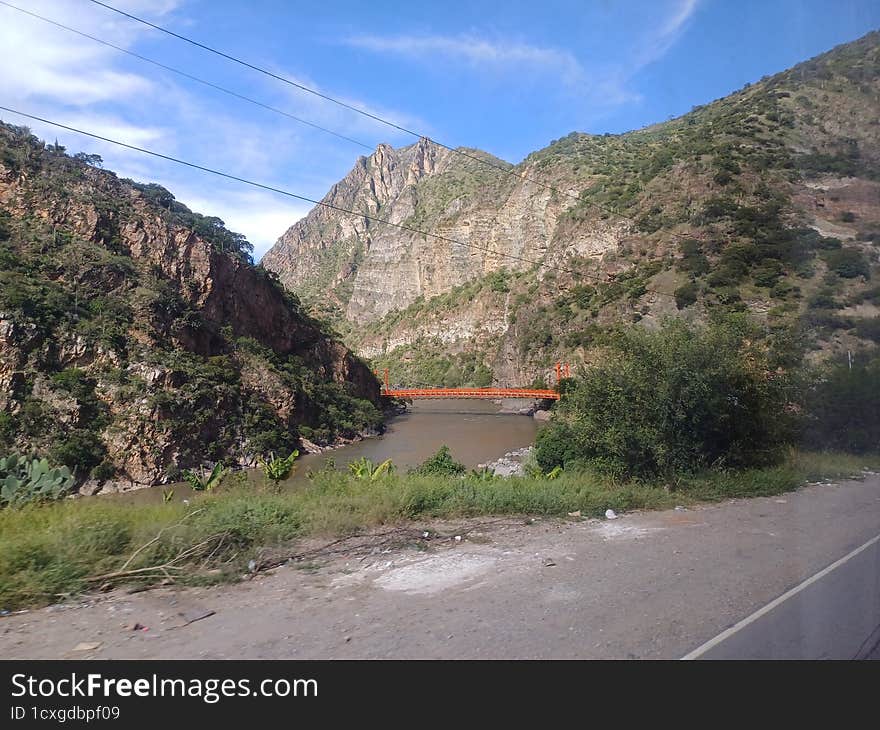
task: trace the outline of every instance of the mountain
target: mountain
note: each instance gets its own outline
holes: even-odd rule
[[[320,207],[291,227],[262,261],[317,314],[332,321],[351,346],[379,366],[389,366],[398,382],[462,384],[482,382],[525,383],[547,377],[557,359],[578,362],[591,359],[604,331],[619,322],[638,321],[651,327],[668,314],[700,319],[714,308],[747,309],[771,324],[801,324],[815,349],[854,348],[878,338],[878,288],[876,282],[880,219],[880,35],[873,33],[667,122],[621,135],[570,134],[512,166],[477,150],[448,151],[427,140],[396,150],[381,144],[325,196],[325,202],[469,244],[470,248]]]
[[[57,145],[45,145],[23,128],[0,124],[0,452],[35,450],[76,469],[87,490],[110,490],[162,483],[178,478],[181,470],[217,460],[250,464],[257,455],[292,450],[303,436],[324,443],[380,424],[378,383],[367,366],[309,316],[271,274],[251,264],[249,244],[219,221],[190,211],[161,186],[136,184],[101,169],[99,157],[81,154],[71,157]]]

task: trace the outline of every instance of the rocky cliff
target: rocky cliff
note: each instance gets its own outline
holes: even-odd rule
[[[649,326],[668,314],[704,318],[712,308],[747,308],[772,324],[802,324],[817,348],[856,347],[876,339],[877,293],[875,281],[880,218],[880,35],[876,32],[668,122],[622,135],[570,134],[511,167],[479,151],[464,151],[493,161],[493,168],[425,141],[396,151],[383,145],[329,192],[326,201],[489,250],[479,251],[318,207],[288,230],[264,259],[264,265],[318,312],[335,320],[352,347],[397,371],[401,381],[474,378],[474,358],[500,382],[544,377],[556,359],[584,361],[602,332],[620,321],[640,321]],[[493,252],[540,262],[537,266]]]
[[[0,130],[0,451],[37,449],[74,468],[94,489],[163,483],[176,477],[181,469],[219,460],[250,464],[257,455],[294,448],[302,435],[325,443],[380,424],[378,383],[365,364],[307,315],[271,274],[252,265],[246,240],[226,230],[221,221],[191,212],[160,186],[134,184],[99,168],[97,158],[80,155],[73,159],[57,146],[46,146],[23,129],[1,125]]]

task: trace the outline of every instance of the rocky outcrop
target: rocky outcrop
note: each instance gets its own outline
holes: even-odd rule
[[[358,216],[348,216],[328,207],[318,206],[302,221],[292,226],[263,258],[262,265],[269,270],[276,272],[284,285],[295,291],[305,286],[316,292],[337,286],[357,274],[361,260],[374,257],[377,252],[373,251],[374,235],[381,232],[371,220]],[[382,143],[371,156],[359,158],[351,172],[331,189],[322,201],[328,206],[356,211],[402,223],[412,214],[415,202],[412,196],[414,186],[422,179],[433,174],[445,164],[448,153],[423,140],[416,144],[398,151]],[[389,209],[390,201],[397,203]]]
[[[471,278],[478,277],[510,262],[493,255],[494,251],[541,258],[546,252],[558,214],[572,201],[550,201],[550,193],[526,182],[520,185],[503,171],[510,165],[479,151],[466,151],[467,155],[484,158],[500,169],[494,169],[423,139],[416,144],[397,150],[381,144],[371,156],[360,158],[351,172],[326,195],[322,202],[335,207],[362,212],[409,228],[428,229],[443,237],[472,245],[461,246],[318,206],[306,218],[293,225],[261,260],[264,267],[277,273],[286,287],[308,298],[319,293],[325,298],[329,289],[347,320],[358,323],[374,320],[390,311],[403,308],[420,297],[429,298]]]
[[[52,450],[62,443],[68,456],[88,442],[92,461],[101,461],[99,473],[117,484],[146,485],[169,481],[183,468],[218,459],[252,461],[255,449],[297,442],[299,427],[320,427],[323,439],[337,437],[321,405],[331,398],[340,413],[355,412],[363,401],[379,405],[379,384],[366,364],[303,312],[272,275],[251,263],[240,237],[226,231],[221,222],[192,213],[159,187],[136,185],[45,146],[22,130],[0,125],[0,255],[4,256],[0,297],[0,418],[0,448]],[[42,437],[33,421],[47,424]]]

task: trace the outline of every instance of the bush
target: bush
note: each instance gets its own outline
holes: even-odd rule
[[[855,278],[859,276],[870,277],[869,265],[862,252],[854,248],[840,248],[842,249],[833,250],[826,254],[824,258],[830,270],[844,278]]]
[[[843,306],[836,301],[833,291],[824,287],[808,298],[807,304],[810,309],[839,309]]]
[[[754,282],[757,286],[771,288],[776,284],[784,272],[784,268],[781,262],[775,259],[766,259],[753,269],[752,275]]]
[[[741,315],[731,315],[703,328],[668,319],[656,333],[633,328],[627,329],[613,342],[613,353],[605,362],[592,368],[576,389],[560,402],[555,419],[539,433],[536,449],[539,466],[545,471],[580,459],[599,471],[621,477],[646,477],[692,471],[712,465],[746,466],[768,462],[778,455],[782,446],[794,439],[796,423],[788,406],[788,377],[775,371],[776,359],[760,341],[759,332]]]
[[[864,319],[857,322],[855,326],[855,332],[857,336],[863,339],[874,341],[876,343],[880,343],[880,317],[873,317]],[[880,389],[880,382],[876,385]]]
[[[871,355],[856,353],[851,368],[846,357],[835,361],[818,372],[804,401],[808,416],[803,436],[804,443],[811,447],[824,450],[839,449],[854,453],[866,453],[880,448],[880,353],[874,351]]]
[[[688,282],[677,288],[674,292],[675,301],[678,309],[683,309],[693,304],[697,301],[699,289],[694,282]]]
[[[107,451],[97,434],[92,431],[84,429],[74,429],[64,438],[50,449],[50,457],[54,462],[69,465],[80,475],[87,475],[94,467],[98,467],[104,460]]]
[[[434,455],[414,469],[413,468],[412,473],[426,476],[454,475],[465,474],[466,468],[464,465],[454,460],[447,445],[443,445]]]
[[[770,291],[771,298],[780,299],[785,299],[790,297],[795,299],[800,298],[801,294],[800,287],[794,285],[787,281],[783,280],[773,285]]]
[[[500,269],[488,275],[487,280],[492,291],[498,293],[506,293],[510,291],[509,284],[507,278],[507,273],[505,269]]]
[[[707,278],[707,284],[714,289],[734,286],[743,280],[748,273],[748,266],[745,262],[734,259],[721,263]]]

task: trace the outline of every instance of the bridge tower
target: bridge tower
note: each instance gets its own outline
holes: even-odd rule
[[[555,366],[556,383],[558,384],[563,378],[570,378],[570,364],[568,363],[557,362]]]

